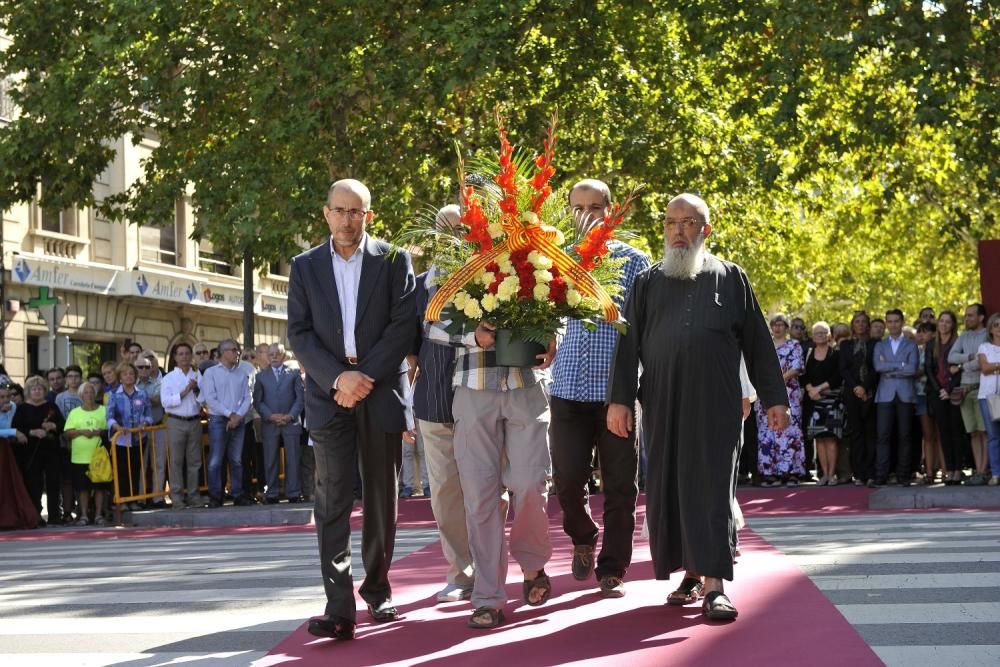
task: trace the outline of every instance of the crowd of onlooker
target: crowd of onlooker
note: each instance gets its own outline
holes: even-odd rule
[[[109,520],[114,496],[124,500],[118,510],[219,506],[230,498],[236,505],[307,502],[313,491],[313,458],[304,421],[302,370],[289,363],[282,343],[264,344],[243,352],[231,338],[210,349],[205,343],[178,343],[170,350],[164,370],[157,354],[130,340],[122,349],[119,360],[106,362],[89,375],[78,365],[50,369],[15,384],[0,365],[0,472],[5,483],[0,494],[0,527],[30,527],[49,524],[102,525]],[[113,481],[95,481],[92,460],[102,446],[114,462]]]
[[[1000,312],[988,316],[982,303],[966,307],[961,328],[955,311],[924,308],[910,326],[899,309],[888,310],[883,318],[871,318],[863,310],[855,313],[850,324],[817,322],[808,328],[802,319],[775,315],[769,323],[785,381],[792,415],[792,426],[777,434],[768,428],[765,413],[758,405],[756,421],[748,420],[740,468],[741,480],[764,486],[794,486],[807,481],[829,486],[847,482],[874,487],[892,484],[998,485],[1000,473],[1000,412],[990,406],[990,396],[1000,394]]]

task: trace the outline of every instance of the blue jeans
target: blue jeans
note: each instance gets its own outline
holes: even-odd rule
[[[232,496],[238,499],[243,493],[242,451],[244,439],[245,423],[241,423],[236,429],[226,431],[228,419],[220,416],[213,415],[209,417],[208,430],[210,445],[208,473],[209,496],[213,499],[221,501],[223,494],[223,463],[228,457],[230,481]]]
[[[986,428],[987,440],[987,449],[991,471],[991,475],[995,477],[1000,477],[1000,422],[992,420],[989,411],[988,403],[986,399],[978,399],[980,408]]]

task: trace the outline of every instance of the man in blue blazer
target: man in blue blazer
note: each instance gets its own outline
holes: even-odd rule
[[[918,371],[919,353],[916,344],[902,335],[903,313],[898,308],[886,312],[887,338],[879,341],[875,344],[873,356],[874,369],[879,376],[879,382],[875,397],[877,420],[877,452],[875,478],[875,486],[884,485],[889,475],[892,445],[891,440],[894,423],[898,440],[897,455],[898,465],[897,478],[902,486],[909,486],[911,477],[911,427],[917,398],[915,380]]]
[[[298,371],[285,366],[286,350],[280,342],[266,346],[268,365],[262,365],[256,376],[253,393],[253,403],[260,416],[266,485],[266,504],[276,504],[279,500],[279,448],[283,440],[285,452],[285,490],[288,501],[293,503],[304,502],[301,491],[300,474],[300,444],[301,428],[300,417],[303,410],[304,400],[303,382]]]
[[[404,360],[413,342],[415,280],[408,253],[368,236],[365,229],[374,217],[369,189],[359,181],[344,178],[331,185],[323,213],[331,231],[330,240],[292,259],[288,298],[288,341],[306,371],[305,408],[316,460],[316,492],[315,515],[327,603],[325,617],[310,620],[309,631],[316,636],[352,639],[356,622],[351,566],[350,517],[353,504],[354,464],[357,455],[364,489],[362,547],[365,578],[358,590],[375,622],[396,620],[397,612],[392,603],[388,574],[394,547],[402,434],[412,422],[405,391],[407,365]]]

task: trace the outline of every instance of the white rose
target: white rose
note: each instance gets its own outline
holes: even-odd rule
[[[504,234],[504,232],[502,224],[498,222],[488,224],[488,231],[492,239],[497,239],[501,238]]]
[[[580,304],[581,300],[581,295],[575,289],[569,288],[566,294],[566,303],[571,307],[575,307]]]
[[[464,314],[470,319],[477,320],[481,318],[483,314],[483,312],[478,302],[474,299],[470,298],[463,309]]]
[[[550,287],[546,284],[536,284],[534,288],[533,293],[535,300],[542,301],[547,301],[550,291]]]
[[[495,295],[487,293],[482,299],[481,304],[483,309],[487,312],[492,312],[496,308],[499,303],[498,299]]]
[[[541,269],[534,271],[534,276],[537,283],[548,283],[553,279],[553,275],[549,271]]]
[[[456,309],[460,310],[464,309],[466,303],[469,298],[469,295],[463,291],[458,291],[453,298],[453,302],[456,308]]]

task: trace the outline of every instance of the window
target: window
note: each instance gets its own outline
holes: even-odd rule
[[[10,91],[12,87],[12,80],[8,77],[0,80],[0,120],[13,120],[17,114],[17,107],[10,95]]]
[[[64,212],[60,210],[52,208],[43,208],[41,211],[41,222],[40,226],[42,230],[57,233],[65,233],[64,228]]]
[[[173,225],[163,226],[145,225],[140,228],[140,248],[142,260],[172,265],[177,265],[175,229]]]
[[[77,216],[75,211],[71,209],[59,209],[51,206],[45,207],[39,206],[38,228],[42,231],[73,236],[77,235]],[[49,179],[43,179],[40,188],[39,194],[40,200],[49,188]]]
[[[206,239],[202,239],[199,243],[198,254],[198,268],[203,271],[223,275],[232,275],[232,267],[222,254],[216,252],[210,242]]]

